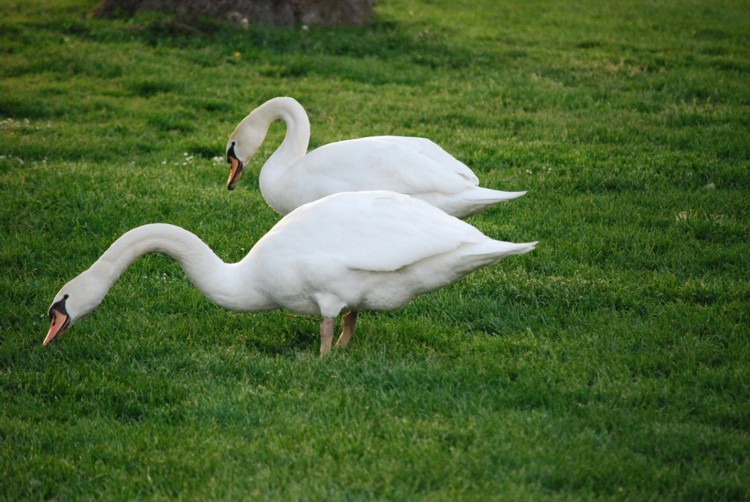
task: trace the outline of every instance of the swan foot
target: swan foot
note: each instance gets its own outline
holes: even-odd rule
[[[331,317],[325,317],[322,322],[320,328],[321,343],[320,348],[320,355],[324,356],[330,353],[333,336],[334,326],[335,328],[334,319]]]
[[[336,343],[334,348],[343,348],[347,346],[354,331],[356,325],[358,312],[356,311],[351,311],[342,317],[343,323],[343,330]]]

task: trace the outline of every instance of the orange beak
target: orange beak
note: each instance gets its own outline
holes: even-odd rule
[[[233,190],[236,184],[239,180],[243,172],[244,165],[237,157],[233,155],[233,149],[228,155],[227,159],[230,164],[230,172],[229,177],[227,183],[227,190]]]
[[[53,308],[50,313],[51,325],[46,337],[43,342],[43,346],[47,346],[53,339],[64,332],[70,325],[70,318],[67,314]]]

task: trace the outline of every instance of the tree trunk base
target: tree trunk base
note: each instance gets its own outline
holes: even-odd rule
[[[104,0],[94,9],[94,16],[103,18],[128,17],[140,12],[153,11],[176,14],[181,20],[188,20],[203,16],[230,20],[243,24],[269,24],[281,26],[308,25],[343,26],[365,26],[373,20],[375,0]]]

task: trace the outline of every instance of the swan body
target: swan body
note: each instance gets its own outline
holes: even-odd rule
[[[149,252],[161,252],[173,257],[196,287],[217,305],[236,311],[258,311],[283,308],[306,314],[321,315],[321,354],[330,350],[335,318],[345,309],[352,311],[344,317],[344,329],[338,345],[346,345],[353,331],[358,310],[388,310],[400,307],[418,295],[452,283],[474,270],[497,262],[507,256],[531,251],[537,243],[517,244],[493,240],[470,225],[422,201],[386,190],[336,194],[302,206],[282,219],[238,263],[224,263],[207,245],[191,232],[170,224],[152,224],[138,227],[124,234],[88,269],[65,285],[56,296],[48,312],[52,324],[44,342],[45,346],[54,338],[97,306],[120,275],[137,258]]]
[[[425,138],[393,136],[375,136],[330,143],[307,153],[310,134],[310,123],[304,108],[293,98],[279,97],[270,100],[254,110],[240,122],[227,143],[227,159],[231,166],[227,187],[233,190],[249,159],[255,154],[265,138],[270,124],[277,120],[283,120],[288,128],[283,142],[262,167],[259,178],[260,191],[272,208],[281,214],[287,214],[299,206],[334,193],[350,191],[387,190],[407,194],[425,201],[454,216],[466,217],[494,204],[519,197],[527,192],[507,192],[478,187],[479,180],[470,169],[433,142]]]

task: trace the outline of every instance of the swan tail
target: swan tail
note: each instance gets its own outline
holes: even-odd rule
[[[492,240],[489,241],[473,248],[471,254],[477,256],[491,257],[493,262],[498,261],[508,256],[524,254],[534,250],[539,241],[524,243],[515,243]]]
[[[534,241],[534,242],[514,244],[511,245],[507,253],[509,255],[517,255],[524,254],[533,250],[534,250],[538,243],[538,241]]]
[[[528,191],[505,191],[490,189],[482,187],[478,187],[471,191],[471,198],[478,202],[484,202],[488,205],[501,202],[515,199],[525,195]]]
[[[449,206],[446,210],[455,216],[462,218],[468,217],[481,211],[490,206],[506,201],[512,200],[522,196],[528,192],[524,191],[509,192],[478,187],[474,187],[462,195],[460,202],[453,207]]]

